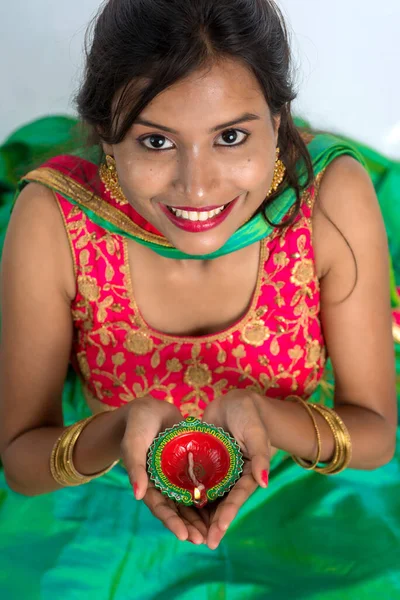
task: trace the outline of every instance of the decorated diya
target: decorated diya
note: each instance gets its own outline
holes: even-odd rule
[[[238,480],[242,472],[244,463],[242,453],[236,440],[222,429],[205,423],[195,417],[189,417],[183,421],[159,434],[150,447],[148,454],[148,469],[150,478],[162,493],[177,502],[188,506],[194,505],[200,508],[227,493]]]

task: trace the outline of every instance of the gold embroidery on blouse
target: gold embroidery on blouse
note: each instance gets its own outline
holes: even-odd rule
[[[303,258],[296,263],[292,271],[291,282],[299,286],[306,285],[312,281],[314,277],[314,262],[310,259],[305,259]]]
[[[133,331],[127,333],[126,339],[124,344],[127,350],[137,355],[145,355],[152,351],[154,344],[152,339],[145,333],[141,331]]]
[[[308,342],[306,350],[306,368],[314,368],[316,364],[320,361],[322,352],[322,348],[318,340],[313,340]]]
[[[266,340],[270,337],[270,332],[262,320],[252,319],[245,326],[242,331],[241,336],[242,341],[252,346],[257,347],[262,346]]]
[[[307,206],[311,210],[311,214],[312,213],[315,202],[318,196],[321,183],[323,177],[325,173],[327,167],[325,167],[314,179],[313,185],[304,192],[302,196],[302,200]]]
[[[275,268],[271,274],[264,272],[268,251],[265,240],[261,241],[257,283],[248,311],[237,323],[220,333],[198,337],[181,337],[155,332],[145,323],[134,300],[129,268],[127,240],[115,234],[97,235],[88,233],[86,216],[77,207],[73,207],[70,214],[80,218],[68,223],[68,232],[79,251],[80,273],[77,283],[83,299],[74,307],[74,317],[83,321],[83,331],[79,330],[83,346],[97,348],[96,367],[90,372],[85,350],[79,353],[78,364],[85,379],[98,375],[109,381],[109,387],[94,378],[93,385],[99,401],[113,397],[112,387],[118,388],[118,396],[124,403],[155,392],[163,393],[165,401],[172,403],[176,383],[168,383],[171,374],[183,371],[183,379],[191,389],[181,400],[181,411],[192,416],[200,416],[210,399],[210,388],[213,399],[233,388],[223,376],[230,372],[238,375],[243,387],[265,395],[272,388],[278,388],[289,380],[292,392],[297,390],[297,380],[301,373],[295,364],[306,355],[306,367],[311,369],[305,383],[306,393],[311,393],[316,387],[320,370],[325,360],[325,348],[309,336],[309,327],[318,316],[319,307],[308,307],[307,301],[313,294],[310,285],[313,281],[317,290],[319,284],[306,246],[306,235],[300,235],[297,241],[298,251],[289,257],[296,260],[291,276],[299,287],[291,301],[295,314],[291,321],[278,313],[276,331],[269,330],[261,318],[275,307],[257,306],[262,285],[272,285],[276,292],[275,305],[284,306],[285,298],[282,293],[286,282],[274,280],[290,261],[286,251],[275,252],[271,261]],[[121,351],[112,357],[112,373],[103,369],[106,357],[103,347],[115,346],[117,342],[112,327],[125,331],[124,345],[129,352],[141,356],[151,353],[151,369],[136,365],[135,372],[140,380],[132,384],[132,389],[126,385],[126,358]],[[254,365],[248,363],[246,346],[259,347],[270,339],[269,351],[272,357],[281,355],[280,336],[289,334],[294,342],[301,329],[306,341],[305,349],[298,345],[288,350],[289,365],[278,364],[264,354],[258,357],[258,362],[263,368],[262,372],[253,372]],[[161,352],[175,340],[174,351],[178,356],[183,344],[192,343],[192,359],[181,362],[177,356],[166,361],[166,372],[162,378],[153,373],[161,362]],[[92,273],[93,266],[89,265],[88,244],[93,245],[97,258],[101,257],[106,263],[106,282],[102,288],[106,295],[100,303],[100,289]],[[123,252],[123,265],[119,268],[124,280],[122,285],[113,284],[114,270],[99,246],[104,241],[110,254]],[[128,321],[107,323],[107,310],[121,312],[122,308],[114,298],[128,300],[132,310]],[[219,344],[224,340],[232,341],[235,330],[239,332],[242,343],[231,349],[231,354],[236,360],[236,366],[226,366],[227,353]],[[200,360],[200,351],[203,344],[208,349],[216,345],[218,366],[212,370]],[[300,215],[299,224],[310,231],[311,220]],[[285,234],[276,233],[268,239],[278,238],[277,244],[283,247]],[[93,328],[93,307],[96,311],[100,327]],[[95,308],[89,302],[97,302]],[[216,375],[222,376],[218,381]]]
[[[274,254],[273,259],[274,263],[276,266],[285,267],[289,264],[290,261],[285,251],[281,251]]]
[[[78,290],[85,300],[92,301],[97,301],[100,296],[100,289],[95,278],[88,276],[81,275],[83,276],[78,276]]]
[[[168,370],[172,373],[177,373],[181,371],[182,371],[183,367],[182,363],[177,358],[173,358],[166,361],[166,365]]]
[[[212,376],[209,368],[206,364],[198,363],[188,367],[184,375],[184,381],[190,386],[194,388],[199,388],[207,386],[212,383]]]
[[[77,353],[76,358],[77,358],[80,371],[85,381],[89,381],[90,379],[91,373],[89,365],[87,359],[86,352],[82,351]]]

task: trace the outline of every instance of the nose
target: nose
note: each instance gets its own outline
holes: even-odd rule
[[[174,183],[175,190],[188,204],[194,207],[198,206],[201,207],[204,203],[211,204],[213,196],[216,196],[219,186],[219,169],[212,157],[208,154],[199,152],[195,150],[180,157],[179,163],[177,165],[177,171]]]

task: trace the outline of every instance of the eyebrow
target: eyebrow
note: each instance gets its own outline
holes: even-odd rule
[[[214,133],[220,130],[228,128],[241,123],[251,121],[260,120],[260,116],[252,113],[245,113],[237,118],[225,123],[217,125],[209,130],[209,133]],[[140,117],[138,117],[134,123],[154,128],[159,129],[168,133],[179,134],[177,130],[161,125]]]

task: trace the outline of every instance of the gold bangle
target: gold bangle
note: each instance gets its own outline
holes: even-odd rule
[[[302,458],[292,455],[291,456],[294,462],[306,470],[314,470],[317,466],[320,461],[321,449],[321,438],[319,430],[313,413],[308,403],[299,396],[292,395],[285,399],[289,401],[294,401],[302,404],[307,411],[311,419],[316,433],[317,445],[317,453],[316,457],[314,461],[308,461]]]
[[[335,411],[335,416],[342,430],[345,441],[345,447],[346,455],[344,465],[342,466],[342,470],[348,467],[351,461],[352,457],[352,443],[350,434],[347,427],[339,415]]]
[[[52,468],[51,468],[53,476],[59,485],[68,486],[80,485],[82,483],[87,483],[91,479],[87,477],[76,477],[72,475],[68,468],[67,461],[67,455],[68,449],[72,440],[77,438],[76,434],[81,432],[84,426],[88,423],[88,419],[80,421],[65,429],[57,442],[52,462]]]
[[[85,478],[89,481],[96,478],[100,477],[105,474],[109,472],[119,461],[119,460],[114,461],[111,465],[96,473],[91,475],[83,475],[77,471],[74,465],[73,458],[73,453],[75,445],[78,439],[84,428],[85,428],[89,421],[85,422],[87,423],[83,423],[81,427],[71,440],[68,446],[66,457],[66,466],[67,470],[71,477],[78,478],[80,479]],[[104,414],[102,413],[97,413],[95,416],[98,414]]]
[[[330,413],[326,412],[318,405],[313,404],[309,405],[324,418],[331,430],[334,440],[335,444],[335,448],[333,456],[330,462],[321,467],[317,466],[314,470],[318,473],[328,475],[337,468],[337,466],[341,464],[343,459],[343,453],[341,439],[335,422]]]
[[[65,484],[63,478],[59,475],[59,471],[56,465],[58,462],[58,454],[60,443],[61,438],[60,436],[53,447],[50,458],[50,468],[51,474],[53,478],[59,485],[64,486]]]
[[[352,452],[352,446],[350,436],[346,426],[338,414],[333,410],[323,405],[315,404],[310,404],[326,421],[330,427],[335,440],[335,451],[332,460],[326,465],[322,467],[317,467],[315,471],[322,474],[332,475],[340,473],[347,467],[351,460]]]
[[[332,430],[337,437],[338,453],[337,459],[324,467],[321,467],[319,471],[328,475],[336,475],[345,469],[348,465],[351,459],[351,440],[348,432],[346,426],[334,410],[322,405],[317,405],[319,406],[314,408],[323,416],[327,419],[333,420]]]
[[[76,470],[73,461],[73,453],[75,445],[80,435],[87,424],[99,415],[104,413],[98,413],[76,423],[66,428],[56,442],[51,453],[50,460],[50,470],[54,480],[61,486],[75,486],[90,482],[91,480],[99,477],[110,471],[119,461],[114,462],[108,467],[99,472],[92,475],[83,475]]]
[[[77,472],[73,464],[73,453],[75,445],[80,435],[85,427],[92,419],[91,417],[73,425],[64,437],[63,444],[63,458],[61,466],[65,472],[66,479],[71,482],[70,485],[77,485],[89,482],[92,478],[91,476],[83,475]]]
[[[352,444],[350,435],[347,428],[345,424],[337,412],[331,409],[327,409],[327,407],[324,407],[328,410],[330,410],[331,414],[335,419],[337,423],[340,435],[343,439],[343,461],[341,465],[337,468],[335,470],[332,474],[336,474],[344,470],[348,466],[351,461],[352,455]]]

